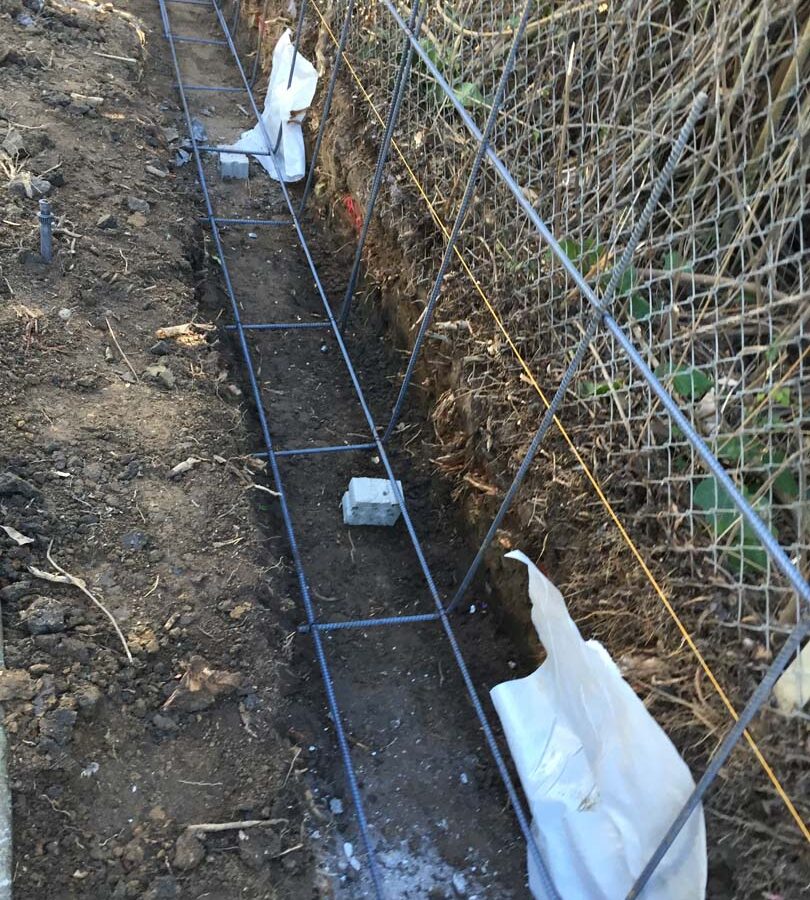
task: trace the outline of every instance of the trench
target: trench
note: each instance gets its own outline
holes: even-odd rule
[[[526,896],[525,844],[438,621],[389,627],[321,632],[386,897],[484,896],[508,898]],[[376,450],[277,458],[317,621],[328,622],[434,613],[435,608],[402,520],[391,528],[347,528],[342,521],[339,501],[352,476],[386,477]],[[293,658],[281,689],[288,699],[286,729],[304,749],[312,793],[335,811],[336,828],[312,831],[313,842],[321,840],[324,865],[338,876],[346,896],[374,896],[374,886],[353,811],[340,752],[309,636],[297,630],[305,618],[279,503],[264,494],[256,502],[271,573],[268,605],[277,611],[293,642]],[[245,332],[276,450],[368,441],[368,430],[332,331],[323,328]],[[310,323],[323,319],[323,307],[292,227],[221,225],[221,237],[230,278],[245,323],[285,322]],[[434,478],[428,429],[412,415],[389,453],[440,595],[450,596],[472,556],[472,534],[455,509],[448,487]],[[476,591],[452,623],[479,695],[531,663],[510,638],[508,624],[483,591]],[[387,319],[369,304],[359,304],[345,338],[374,419],[383,423],[395,397],[404,361],[391,344]],[[216,215],[232,218],[279,219],[286,211],[280,189],[253,161],[248,182],[220,180],[213,155],[202,157]],[[348,276],[346,246],[314,216],[304,226],[325,292],[333,302],[342,295]],[[226,143],[252,124],[230,94],[190,93],[191,115],[203,112],[209,144]],[[240,79],[225,47],[191,43],[178,54],[184,83],[234,85]],[[207,231],[202,244],[207,273],[201,291],[201,310],[223,323],[231,319],[220,263]],[[218,38],[215,17],[188,4],[171,6],[172,31],[205,39]],[[223,328],[235,370],[239,368],[240,347],[233,333]],[[263,435],[254,408],[253,432],[259,452]],[[301,186],[290,188],[295,202]],[[247,377],[241,389],[249,397]]]

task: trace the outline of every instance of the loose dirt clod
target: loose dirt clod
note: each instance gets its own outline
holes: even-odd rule
[[[191,660],[177,687],[162,708],[185,712],[196,712],[208,708],[219,699],[232,693],[241,685],[242,677],[235,673],[213,669],[202,657],[194,656]]]
[[[205,846],[198,836],[197,832],[187,828],[178,838],[175,844],[173,863],[174,867],[182,871],[190,871],[200,864],[205,857]]]

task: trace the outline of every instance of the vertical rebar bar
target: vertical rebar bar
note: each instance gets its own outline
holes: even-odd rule
[[[626,247],[612,273],[604,294],[591,314],[584,334],[571,361],[568,366],[496,515],[473,560],[446,610],[448,614],[460,603],[474,578],[495,535],[507,513],[549,428],[580,365],[590,343],[597,331],[604,312],[612,302],[617,287],[631,260],[633,254],[651,220],[657,205],[669,181],[691,135],[707,100],[706,94],[701,92],[694,100],[689,114],[663,168],[653,186],[647,202],[631,234]]]
[[[235,0],[235,5],[233,21],[230,30],[236,44],[238,36],[238,28],[241,9],[241,0]]]
[[[261,9],[259,21],[257,27],[257,39],[256,48],[250,80],[250,87],[254,88],[258,74],[261,55],[263,37],[267,10],[268,0],[264,0]]]
[[[52,262],[52,215],[50,203],[47,199],[40,199],[38,217],[40,225],[40,254],[43,260],[47,263]]]
[[[489,115],[476,152],[459,209],[456,216],[439,269],[428,299],[400,389],[390,419],[383,436],[383,441],[387,441],[396,426],[409,389],[421,349],[432,320],[445,278],[455,251],[458,238],[465,221],[478,179],[483,160],[488,148],[506,92],[508,81],[513,71],[518,49],[522,41],[532,4],[531,0],[526,5],[501,74]]]
[[[413,48],[406,35],[398,69],[393,88],[383,136],[378,155],[369,198],[366,207],[351,272],[338,319],[340,330],[344,330],[349,316],[362,262],[362,254],[382,181],[384,170],[397,122],[402,102],[409,78],[413,54]],[[420,14],[420,0],[414,0],[411,10],[408,27],[419,32],[427,7],[427,3]]]
[[[348,0],[346,13],[341,30],[337,49],[325,98],[317,135],[298,212],[299,216],[303,215],[308,197],[312,187],[316,166],[320,151],[326,124],[328,120],[338,77],[341,67],[346,46],[350,32],[355,0]]]

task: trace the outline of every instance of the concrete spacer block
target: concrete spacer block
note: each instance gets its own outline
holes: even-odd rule
[[[398,519],[401,512],[390,482],[386,479],[359,477],[351,479],[348,490],[343,496],[342,501],[343,520],[346,525],[369,525],[392,526]],[[402,483],[398,481],[396,486],[402,491]]]
[[[220,174],[223,179],[230,179],[247,180],[249,171],[249,160],[247,155],[240,153],[232,153],[220,152],[219,157],[219,164]]]

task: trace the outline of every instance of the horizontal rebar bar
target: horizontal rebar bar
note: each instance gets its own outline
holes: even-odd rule
[[[198,38],[193,36],[179,35],[172,34],[171,39],[178,42],[206,45],[227,46],[227,42],[223,40],[217,39]]]
[[[348,620],[344,622],[337,622],[305,624],[298,626],[298,632],[306,633],[313,629],[317,629],[321,631],[331,631],[361,629],[439,621],[440,617],[439,613],[420,614],[353,620]]]
[[[291,220],[283,219],[264,219],[236,218],[216,217],[215,222],[219,225],[238,225],[275,226],[290,226],[294,224]],[[209,221],[207,217],[201,217],[205,222]]]
[[[184,83],[183,86],[184,90],[207,92],[228,93],[243,93],[245,89],[237,87],[221,86],[216,86],[197,84],[192,84]],[[179,85],[175,83],[175,87],[179,87]]]
[[[253,324],[245,323],[241,327],[246,330],[267,331],[288,330],[328,329],[332,327],[328,321],[322,322],[306,322],[284,323],[267,323]],[[225,330],[232,331],[238,330],[237,326],[233,325],[226,325]]]
[[[307,448],[296,448],[276,451],[276,457],[284,457],[304,455],[313,455],[331,453],[359,451],[374,450],[378,446],[374,443],[359,443],[355,444],[326,446]]]
[[[197,148],[201,151],[212,153],[218,153],[241,154],[251,156],[271,156],[272,154],[266,151],[252,150],[243,154],[243,151],[236,149],[232,146],[206,145],[201,145]],[[243,92],[244,92],[244,89],[238,89]]]

